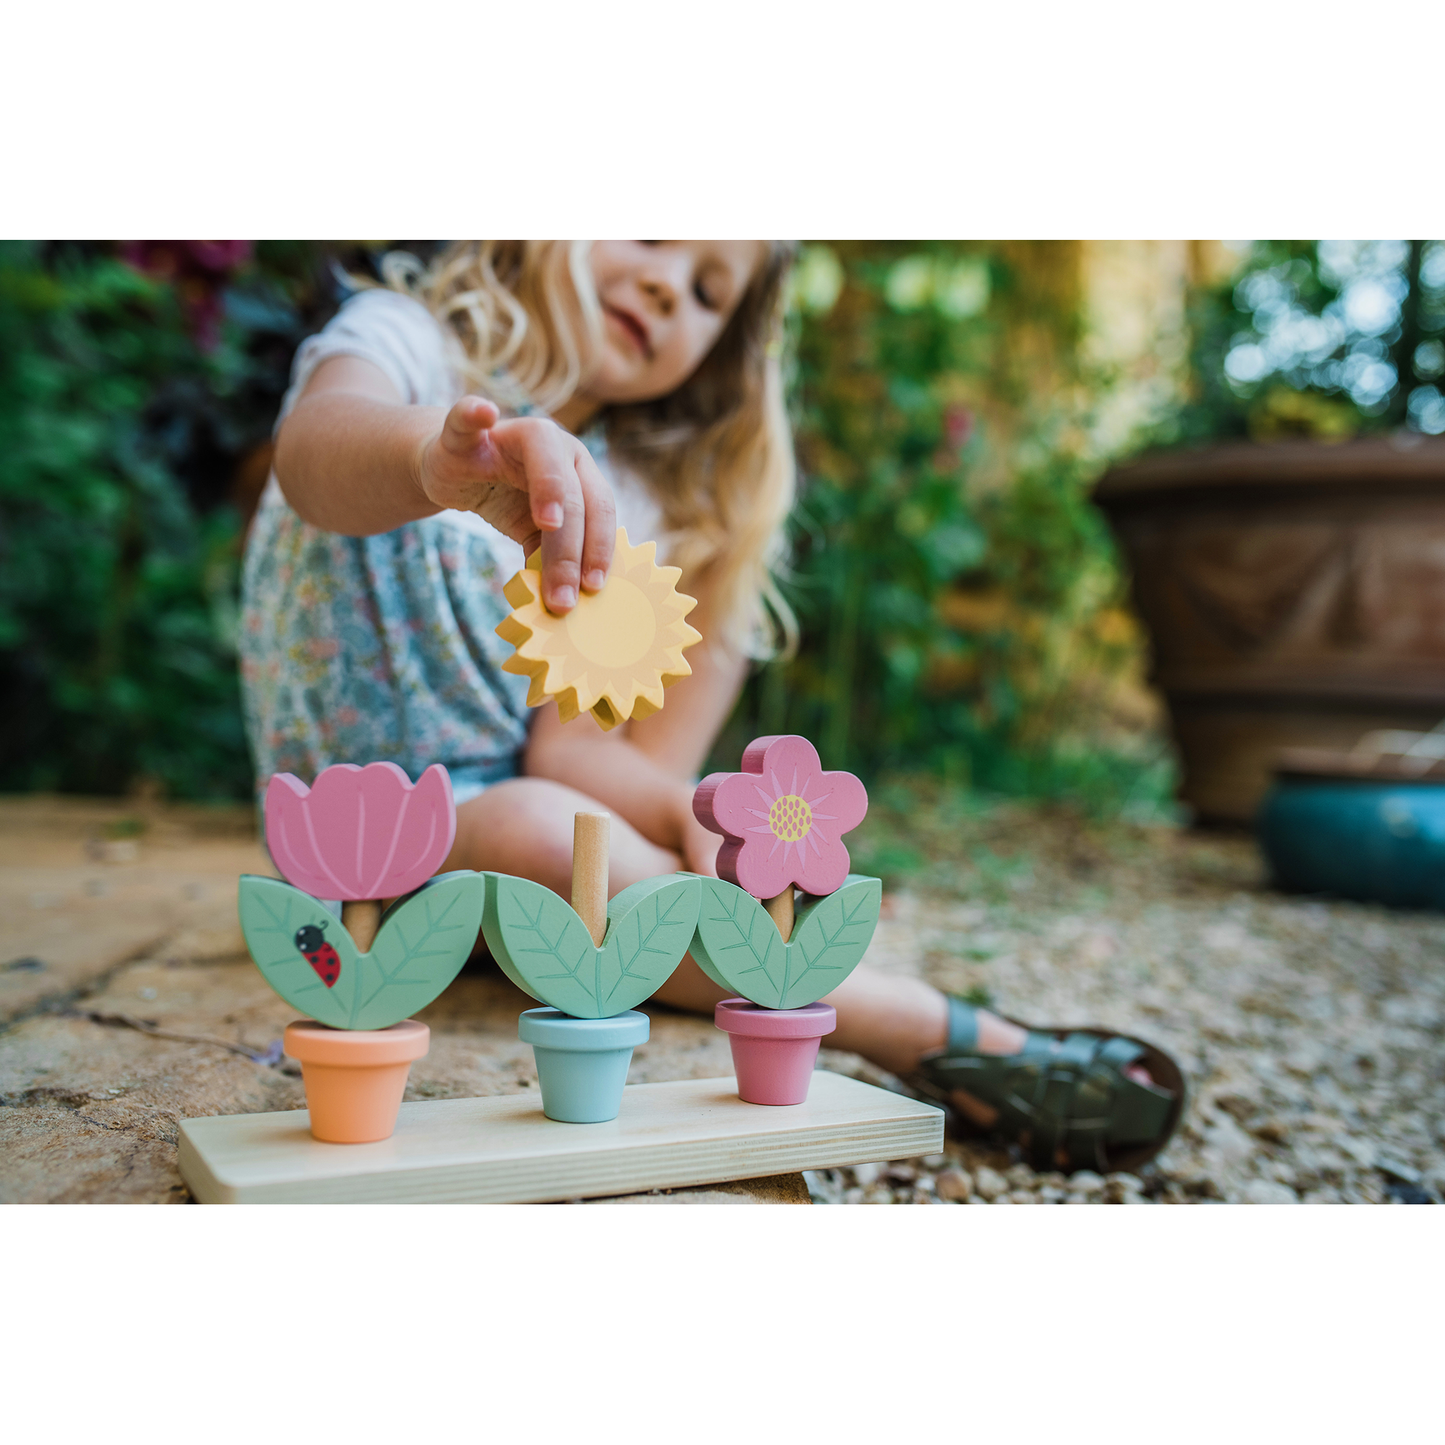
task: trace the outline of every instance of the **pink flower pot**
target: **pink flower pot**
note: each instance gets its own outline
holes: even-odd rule
[[[836,1028],[836,1014],[833,1008],[820,1002],[789,1010],[768,1010],[739,997],[718,1002],[715,1011],[715,1025],[729,1034],[740,1099],[750,1103],[775,1106],[805,1103],[822,1037]]]

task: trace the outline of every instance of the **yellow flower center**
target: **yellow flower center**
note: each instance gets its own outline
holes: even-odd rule
[[[804,798],[790,794],[781,796],[774,801],[770,808],[768,822],[773,833],[780,841],[795,842],[805,838],[811,829],[812,817],[811,808]]]

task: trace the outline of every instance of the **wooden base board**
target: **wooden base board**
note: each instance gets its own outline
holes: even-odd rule
[[[602,1124],[560,1124],[544,1117],[538,1093],[404,1103],[392,1138],[372,1144],[336,1145],[313,1140],[306,1111],[195,1118],[180,1121],[179,1168],[194,1197],[201,1203],[404,1202],[467,1203],[543,1202],[726,1181],[940,1152],[943,1140],[942,1110],[828,1071],[816,1072],[807,1103],[788,1107],[755,1106],[740,1101],[732,1078],[678,1081],[628,1086],[618,1119]]]

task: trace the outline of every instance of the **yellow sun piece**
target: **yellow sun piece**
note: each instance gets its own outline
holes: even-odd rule
[[[804,798],[792,794],[780,796],[770,806],[768,822],[775,837],[784,842],[797,842],[807,836],[811,829],[812,817],[811,808]]]
[[[656,542],[632,546],[623,527],[618,529],[612,565],[603,588],[593,595],[583,591],[576,606],[563,617],[550,612],[541,600],[540,551],[534,553],[503,590],[514,611],[494,630],[517,649],[502,670],[531,677],[527,705],[536,706],[555,696],[563,723],[590,711],[604,730],[632,717],[643,718],[663,708],[665,688],[692,672],[682,653],[702,636],[684,620],[697,601],[675,590],[682,570],[655,565]]]

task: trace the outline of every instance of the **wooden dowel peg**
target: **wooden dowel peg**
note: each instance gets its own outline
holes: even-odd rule
[[[795,918],[794,903],[794,889],[790,886],[780,894],[764,901],[764,907],[775,923],[784,942],[789,942]]]
[[[610,815],[606,813],[577,812],[574,822],[574,849],[571,906],[583,921],[597,946],[601,946],[606,930],[607,918]]]
[[[366,900],[362,901],[344,901],[342,905],[342,922],[360,953],[369,953],[378,930],[382,913],[382,900]]]

